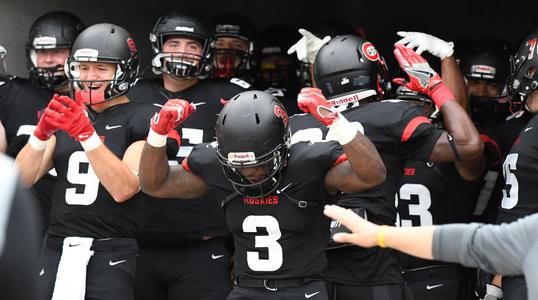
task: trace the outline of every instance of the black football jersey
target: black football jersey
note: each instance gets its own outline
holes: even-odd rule
[[[538,127],[538,116],[535,114],[520,132],[503,164],[503,174],[505,182],[498,219],[498,223],[507,222],[511,222],[519,218],[538,212],[538,200],[535,195],[538,195]]]
[[[30,136],[35,129],[42,111],[48,104],[52,96],[49,91],[35,87],[27,80],[18,78],[0,79],[0,119],[4,127],[8,145],[5,153],[14,158],[26,144]],[[52,170],[37,182],[30,189],[37,199],[37,204],[46,226],[49,218],[51,197],[54,186],[56,182],[55,171]]]
[[[216,143],[198,146],[193,151],[187,160],[187,168],[202,177],[207,184],[217,193],[224,196],[234,195],[223,207],[226,222],[233,236],[235,249],[234,260],[238,277],[256,279],[275,279],[309,277],[319,277],[326,263],[325,250],[329,234],[329,219],[323,215],[323,204],[328,203],[331,196],[326,192],[324,181],[326,174],[343,154],[342,148],[335,142],[313,143],[302,142],[292,145],[287,165],[282,171],[279,185],[274,193],[261,198],[244,197],[236,194],[226,178],[216,153]],[[300,207],[297,201],[307,201],[306,207]]]
[[[398,181],[402,174],[405,161],[409,159],[427,161],[429,158],[434,146],[442,132],[437,130],[425,116],[422,108],[408,102],[396,100],[387,100],[380,102],[374,102],[357,106],[343,112],[344,116],[351,122],[360,122],[364,129],[364,133],[375,145],[386,167],[387,175],[385,182],[378,186],[358,194],[339,194],[337,200],[339,205],[346,207],[360,207],[366,210],[367,219],[375,223],[393,225],[396,221],[395,195]],[[344,247],[327,251],[330,263],[324,274],[325,278],[330,281],[355,285],[358,284],[371,285],[399,283],[403,281],[397,258],[393,251],[388,249],[366,249],[354,247]],[[303,141],[319,142],[332,137],[327,137],[328,129],[311,116],[306,114],[300,114],[290,118],[290,127],[292,131],[292,143]]]
[[[19,152],[26,144],[30,136],[34,131],[38,121],[41,110],[47,106],[51,98],[51,93],[35,87],[27,80],[16,78],[4,81],[0,81],[0,119],[5,129],[8,146],[6,153],[12,157],[16,157]]]
[[[130,199],[122,203],[117,203],[99,181],[80,143],[76,141],[63,131],[58,131],[56,135],[56,144],[53,156],[53,163],[58,175],[58,181],[55,187],[52,199],[51,221],[48,232],[49,235],[64,237],[71,236],[81,236],[97,238],[136,238],[139,223],[141,219],[141,199],[146,195],[138,193]],[[135,103],[126,103],[114,106],[100,113],[89,111],[89,116],[95,129],[109,150],[121,159],[129,146],[136,141],[143,141],[147,136],[150,118],[158,109],[152,106]]]
[[[196,144],[214,141],[215,137],[215,126],[217,115],[222,108],[221,99],[227,100],[250,87],[248,83],[235,79],[212,79],[202,80],[188,89],[175,93],[170,92],[164,89],[162,80],[158,79],[141,81],[129,91],[128,96],[131,101],[159,105],[165,104],[168,99],[178,98],[187,100],[194,104],[197,109],[183,124],[179,134],[173,132],[169,135],[169,143],[167,150],[170,164],[177,164],[190,154]],[[190,200],[150,198],[145,205],[146,217],[139,240],[142,245],[178,246],[190,244],[194,241],[216,237],[224,237],[229,236],[221,210],[213,194],[209,193],[201,199]]]
[[[429,162],[409,161],[405,163],[404,174],[400,180],[396,197],[398,213],[397,226],[407,227],[416,226],[426,226],[453,223],[469,223],[473,215],[475,205],[483,183],[482,178],[471,181],[466,180],[461,177],[453,163],[434,164]],[[440,264],[437,262],[422,260],[403,254],[401,262],[404,269],[413,269],[431,265]]]

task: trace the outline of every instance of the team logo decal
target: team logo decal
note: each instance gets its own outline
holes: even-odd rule
[[[369,42],[365,42],[362,46],[362,52],[367,59],[373,61],[377,61],[379,58],[379,54],[373,44]]]
[[[275,115],[283,120],[284,125],[287,126],[288,122],[288,116],[284,109],[277,105],[275,105],[274,110]]]
[[[137,53],[137,48],[133,39],[129,37],[128,39],[127,37],[127,43],[131,53]]]

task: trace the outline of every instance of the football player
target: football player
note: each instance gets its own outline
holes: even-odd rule
[[[350,121],[359,121],[364,127],[364,132],[376,146],[387,168],[387,179],[384,184],[359,194],[339,194],[337,200],[340,205],[351,208],[376,224],[396,224],[396,211],[394,200],[398,181],[403,172],[404,162],[408,160],[443,162],[455,161],[466,165],[462,175],[471,178],[481,171],[483,145],[475,128],[464,110],[454,101],[455,97],[423,58],[412,50],[400,44],[396,44],[395,54],[401,66],[410,76],[406,87],[430,96],[443,114],[447,131],[436,129],[420,107],[406,101],[391,100],[378,102],[386,96],[389,85],[385,62],[372,43],[353,35],[344,35],[333,38],[319,50],[315,58],[314,69],[314,81],[333,105],[337,106]],[[404,291],[401,269],[394,252],[379,248],[367,249],[330,244],[327,253],[329,261],[324,277],[328,283],[331,299],[353,299],[359,294],[365,299],[374,299],[380,294],[386,295],[387,299],[402,299]],[[326,141],[332,138],[324,128],[317,126],[314,119],[306,115],[298,115],[289,120],[292,131],[292,144],[304,140],[315,142]],[[446,67],[458,69],[455,61],[450,59]],[[335,233],[343,228],[334,222],[332,229]],[[450,57],[450,51],[445,51],[445,58]]]
[[[197,201],[186,201],[178,199],[151,199],[145,204],[146,220],[142,225],[139,239],[140,253],[138,260],[135,297],[142,300],[149,299],[224,299],[231,289],[230,267],[231,247],[230,233],[226,227],[220,208],[212,192]],[[198,112],[182,124],[181,128],[171,130],[169,136],[168,159],[171,164],[178,164],[188,155],[196,144],[213,141],[215,135],[214,124],[223,102],[248,88],[249,84],[238,78],[216,79],[202,79],[207,76],[212,62],[211,57],[212,29],[204,18],[178,10],[169,12],[158,20],[150,34],[150,38],[155,56],[153,60],[154,71],[162,75],[160,79],[141,80],[127,95],[131,101],[153,104],[161,107],[170,99],[178,98],[190,100],[197,108]]]
[[[241,15],[230,13],[218,14],[213,18],[212,23],[214,27],[214,43],[212,46],[212,54],[213,64],[211,72],[212,77],[219,78],[230,78],[237,77],[245,80],[248,82],[253,82],[252,65],[252,57],[254,50],[254,43],[256,36],[256,31],[254,26],[251,21]]]
[[[36,125],[42,111],[46,106],[54,93],[67,94],[68,90],[68,84],[64,70],[64,64],[69,54],[74,41],[78,35],[85,27],[84,23],[76,16],[64,11],[55,11],[44,14],[31,25],[26,44],[26,54],[30,80],[7,76],[0,85],[0,119],[5,127],[5,136],[7,143],[7,148],[6,152],[9,156],[16,157],[19,152],[26,144]],[[43,229],[46,230],[50,217],[50,207],[52,190],[56,182],[55,173],[52,169],[50,174],[43,176],[41,180],[32,186],[33,191],[40,211],[40,217]]]
[[[157,197],[197,198],[208,193],[215,193],[221,204],[227,224],[233,236],[235,249],[234,260],[237,275],[236,284],[227,299],[327,299],[326,289],[320,275],[325,265],[325,241],[329,238],[328,220],[322,216],[323,204],[339,190],[349,192],[364,190],[376,185],[384,180],[385,170],[379,155],[370,141],[366,138],[327,102],[317,90],[298,99],[299,107],[330,128],[331,133],[335,135],[337,142],[317,143],[300,143],[290,146],[289,120],[286,111],[280,102],[271,94],[260,91],[247,91],[232,97],[220,112],[216,125],[216,142],[197,146],[180,166],[168,167],[165,147],[166,139],[169,129],[184,121],[195,108],[185,100],[170,100],[151,123],[151,129],[144,148],[140,168],[141,183],[144,192]]]
[[[287,53],[287,49],[292,45],[297,35],[292,28],[282,25],[274,25],[261,30],[259,34],[259,47],[257,47],[257,76],[256,85],[257,89],[266,91],[277,97],[285,107],[290,116],[301,112],[296,105],[296,95],[299,88],[298,78],[296,73],[297,67],[297,61]]]
[[[27,185],[31,185],[54,167],[59,178],[54,188],[50,224],[42,247],[40,279],[45,287],[42,299],[133,299],[133,288],[137,249],[136,237],[141,211],[141,193],[137,173],[142,144],[147,131],[146,123],[156,109],[150,106],[130,102],[125,95],[136,78],[138,67],[138,51],[134,41],[126,30],[116,25],[103,23],[91,26],[81,33],[74,42],[71,54],[66,63],[67,74],[75,99],[55,94],[42,115],[27,144],[17,156],[22,178]]]
[[[501,203],[499,210],[498,223],[511,222],[519,218],[535,213],[538,209],[536,198],[536,189],[538,185],[536,179],[537,166],[535,162],[538,158],[535,150],[537,146],[538,137],[533,129],[538,125],[536,114],[538,110],[538,58],[536,44],[538,37],[538,31],[534,30],[522,41],[515,55],[511,58],[512,70],[507,85],[510,100],[513,105],[519,106],[522,110],[510,116],[502,126],[503,130],[498,132],[505,145],[512,145],[503,163],[503,173],[505,181]],[[525,282],[524,276],[504,276],[502,279],[503,299],[527,299],[526,285],[534,283]],[[515,131],[520,133],[514,137]]]

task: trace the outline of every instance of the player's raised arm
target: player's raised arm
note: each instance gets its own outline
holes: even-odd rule
[[[185,100],[171,99],[163,107],[160,112],[155,114],[150,123],[151,127],[145,144],[142,153],[139,170],[140,182],[143,191],[151,196],[165,198],[193,198],[201,196],[207,192],[207,187],[203,179],[191,172],[186,171],[182,166],[171,168],[168,164],[166,152],[166,141],[168,132],[175,128],[189,117],[188,116],[196,110],[194,106]]]
[[[341,191],[347,193],[359,192],[373,187],[382,183],[385,179],[386,172],[385,167],[374,145],[363,133],[362,125],[359,123],[352,124],[341,114],[333,109],[331,105],[325,98],[320,90],[316,88],[304,88],[299,95],[298,102],[300,109],[311,114],[322,123],[327,126],[338,142],[342,145],[348,160],[335,166],[327,173],[325,180],[327,188],[331,192]]]

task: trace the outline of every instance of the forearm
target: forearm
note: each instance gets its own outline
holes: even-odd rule
[[[384,229],[385,231],[384,238],[385,246],[408,254],[414,256],[425,259],[433,259],[432,250],[432,245],[433,235],[435,227],[433,226],[425,226],[423,227],[388,227]],[[379,226],[379,230],[381,230],[381,226]]]
[[[101,144],[97,148],[85,152],[94,171],[100,182],[111,195],[116,202],[123,202],[129,199],[140,190],[140,186],[138,178],[134,172],[119,158],[108,149],[105,144]]]
[[[446,101],[441,109],[446,130],[449,132],[453,139],[459,156],[462,160],[472,160],[482,155],[484,148],[483,142],[481,141],[480,136],[477,130],[469,116],[457,102],[453,101]]]
[[[19,153],[16,158],[16,163],[20,171],[20,175],[22,183],[25,187],[30,187],[37,181],[40,170],[42,167],[45,149],[41,150],[37,150],[32,147],[28,142]]]
[[[343,147],[351,167],[356,175],[364,184],[370,188],[380,184],[385,180],[386,172],[385,166],[380,156],[372,142],[365,136],[358,131],[356,136],[350,143],[343,145]]]
[[[456,102],[467,112],[469,108],[468,98],[467,93],[467,87],[462,73],[453,55],[441,60],[442,82],[451,90],[455,97]]]
[[[139,169],[139,173],[140,183],[143,191],[151,195],[155,195],[160,190],[164,189],[170,170],[166,153],[166,147],[153,147],[147,141],[144,145],[142,152]]]
[[[7,140],[6,138],[4,126],[3,127],[2,122],[0,122],[0,151],[1,153],[5,153],[7,148]]]

